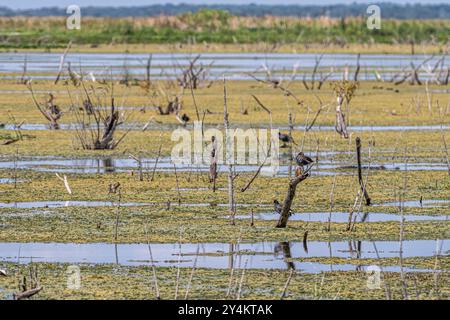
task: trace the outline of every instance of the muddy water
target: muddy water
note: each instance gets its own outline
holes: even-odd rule
[[[181,250],[179,244],[164,244],[156,243],[150,245],[153,257],[153,263],[158,266],[177,266],[180,253],[181,267],[192,267],[198,247],[197,268],[229,268],[232,264],[237,268],[262,269],[283,269],[293,267],[306,272],[318,272],[331,269],[339,270],[339,265],[331,265],[300,262],[291,262],[289,258],[326,257],[357,258],[390,258],[399,256],[399,243],[395,241],[329,242],[317,242],[313,241],[308,243],[306,247],[300,242],[266,242],[233,244],[223,243],[193,243],[181,244]],[[31,261],[38,262],[65,263],[82,263],[97,264],[114,263],[133,266],[144,265],[149,265],[149,249],[147,244],[121,244],[93,243],[85,244],[63,243],[0,243],[0,261],[27,263]],[[403,257],[433,257],[438,249],[439,254],[448,254],[449,246],[445,241],[425,240],[403,241]],[[349,265],[342,265],[343,270],[356,267]]]

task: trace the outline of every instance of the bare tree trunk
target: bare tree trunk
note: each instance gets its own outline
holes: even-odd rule
[[[297,185],[308,177],[309,177],[309,173],[306,173],[294,178],[290,181],[287,193],[287,195],[284,201],[282,211],[281,211],[279,220],[276,226],[278,228],[284,228],[286,227],[288,222],[290,209],[294,198],[297,186]]]
[[[348,135],[346,123],[344,114],[342,112],[342,108],[343,98],[344,97],[340,96],[337,98],[336,115],[336,131],[342,136],[346,139],[348,139]]]

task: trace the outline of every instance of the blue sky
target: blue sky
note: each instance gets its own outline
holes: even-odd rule
[[[226,0],[146,0],[40,0],[1,0],[0,6],[6,6],[15,9],[36,8],[46,6],[53,6],[66,7],[71,4],[76,4],[80,6],[86,6],[90,5],[97,6],[135,6],[166,3],[180,3],[211,4],[217,3],[236,4],[246,4],[250,3],[267,4],[324,4],[347,3],[357,2],[361,3],[390,2],[402,4],[407,3],[420,3],[424,4],[439,3],[445,3],[449,0],[281,0]]]

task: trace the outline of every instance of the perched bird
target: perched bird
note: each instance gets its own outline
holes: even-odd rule
[[[312,164],[314,162],[310,157],[306,156],[303,152],[299,152],[295,158],[296,162],[299,166],[306,166]]]
[[[182,121],[186,123],[189,122],[190,119],[189,116],[188,116],[185,114],[183,114],[181,118]]]
[[[2,276],[6,277],[7,275],[6,271],[1,269],[0,270],[0,276]]]
[[[283,206],[279,201],[275,199],[273,203],[274,203],[274,209],[276,213],[281,214]],[[289,210],[289,216],[293,215],[294,214],[292,210]]]
[[[176,117],[176,118],[184,127],[189,122],[190,118],[187,114],[184,113],[180,118],[180,116],[177,112]]]
[[[304,171],[304,166],[308,166],[315,162],[309,157],[307,156],[302,152],[299,152],[295,158],[295,160],[298,166],[296,169],[295,174],[297,177],[302,175],[305,170]],[[306,171],[309,169],[308,167]]]
[[[280,147],[286,147],[286,143],[292,143],[296,144],[293,139],[290,135],[279,132],[279,140],[283,142],[283,145]]]

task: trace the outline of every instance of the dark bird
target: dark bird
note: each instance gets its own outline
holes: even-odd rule
[[[281,214],[283,206],[279,201],[275,199],[273,203],[274,203],[274,209],[276,213]],[[293,214],[292,210],[289,210],[289,216],[293,215],[294,213]]]
[[[189,122],[190,118],[187,114],[184,113],[181,117],[177,113],[176,116],[177,120],[184,126]]]
[[[280,147],[286,147],[286,143],[292,143],[296,144],[293,139],[290,135],[279,132],[279,140],[283,142],[283,145]]]
[[[313,163],[314,162],[310,157],[306,156],[303,152],[299,152],[295,158],[296,162],[300,167],[307,166]]]
[[[188,116],[185,114],[183,114],[181,118],[182,121],[186,123],[189,122],[190,119],[189,116]]]

